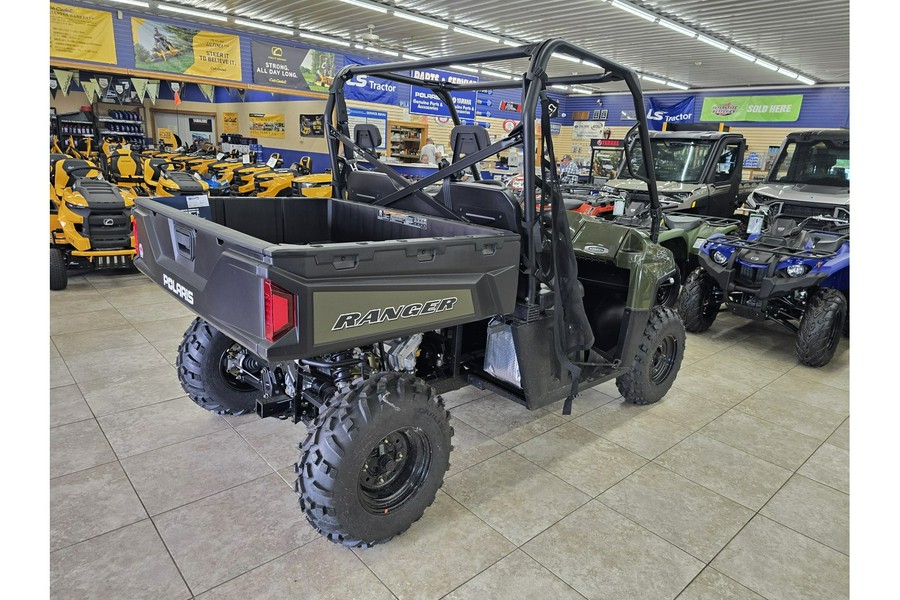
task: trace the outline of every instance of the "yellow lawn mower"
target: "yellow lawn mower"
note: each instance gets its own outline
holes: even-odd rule
[[[62,290],[68,285],[68,267],[110,269],[131,269],[134,253],[131,210],[134,197],[103,178],[99,169],[93,162],[69,157],[63,154],[50,154],[50,290]]]
[[[207,194],[209,186],[205,181],[188,173],[172,169],[173,163],[162,158],[143,158],[144,187],[151,196],[185,196]]]
[[[288,169],[277,169],[273,171],[258,174],[254,176],[255,195],[259,197],[289,197],[293,195],[293,183],[296,177],[311,174],[311,157],[305,156]]]
[[[271,153],[268,163],[258,163],[243,165],[233,171],[233,175],[230,187],[232,195],[251,195],[256,191],[255,182],[255,177],[263,173],[269,173],[280,167],[283,163],[279,153]]]

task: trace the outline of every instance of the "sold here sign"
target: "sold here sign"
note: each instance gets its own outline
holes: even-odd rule
[[[745,122],[753,121],[784,122],[792,122],[798,119],[803,98],[802,94],[795,95],[745,96],[719,97],[706,97],[703,102],[701,121],[726,122],[730,121]]]

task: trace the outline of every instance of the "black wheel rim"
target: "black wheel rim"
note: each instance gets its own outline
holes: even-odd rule
[[[711,286],[707,286],[703,295],[701,306],[701,314],[704,320],[708,320],[714,316],[718,311],[719,306],[716,300],[716,296],[715,292]]]
[[[674,305],[675,299],[674,297],[676,288],[676,284],[673,283],[669,284],[665,284],[658,289],[657,298],[657,304],[661,306],[670,306]]]
[[[398,509],[414,497],[424,484],[430,470],[432,457],[431,446],[423,431],[417,428],[408,427],[396,430],[384,437],[370,452],[361,469],[358,482],[359,494],[362,505],[369,513],[382,515]]]
[[[650,379],[655,385],[659,385],[667,379],[673,371],[678,349],[678,341],[671,335],[663,338],[653,355],[650,365]]]
[[[224,381],[229,387],[242,392],[251,391],[256,389],[253,385],[238,378],[228,371],[228,365],[229,359],[234,355],[239,355],[241,351],[246,352],[240,345],[234,344],[223,352],[220,362],[220,373]],[[245,363],[247,359],[238,359]],[[246,364],[244,366],[246,368]]]

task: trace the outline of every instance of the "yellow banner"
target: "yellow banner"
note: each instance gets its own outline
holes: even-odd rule
[[[225,133],[239,133],[239,128],[238,113],[224,112],[222,114],[223,124],[222,131]]]
[[[111,64],[117,64],[117,59],[114,37],[112,13],[108,12],[54,3],[50,2],[50,56],[61,58]]]
[[[285,138],[285,118],[283,114],[251,114],[249,115],[250,125],[250,137]]]
[[[142,69],[178,73],[235,81],[241,81],[240,50],[240,41],[238,35],[224,34],[173,25],[142,18],[132,18],[132,33],[135,55],[135,68]]]
[[[157,128],[157,138],[164,143],[173,147],[177,146],[177,142],[173,132],[167,128]]]

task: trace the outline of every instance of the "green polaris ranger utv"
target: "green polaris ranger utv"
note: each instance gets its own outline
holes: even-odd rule
[[[650,147],[639,81],[633,71],[559,39],[540,43],[496,51],[376,65],[348,65],[333,79],[324,116],[333,177],[331,198],[211,197],[211,222],[142,197],[135,200],[137,267],[198,315],[180,345],[177,363],[180,380],[193,401],[211,411],[293,419],[308,426],[296,467],[300,507],[310,523],[328,539],[354,548],[384,542],[409,528],[433,501],[448,468],[453,430],[439,393],[471,383],[535,410],[563,399],[566,413],[581,390],[614,379],[626,400],[643,405],[659,401],[671,387],[683,359],[685,332],[677,313],[656,303],[658,290],[677,270],[671,253],[656,243],[661,219],[650,152],[644,153],[653,226],[643,231],[564,211],[549,120],[558,107],[547,92],[551,85],[625,82],[631,92],[644,147]],[[413,184],[377,156],[382,136],[374,125],[358,124],[350,131],[344,84],[359,74],[424,88],[431,102],[443,104],[455,125],[451,134],[452,164]],[[521,90],[522,124],[494,143],[483,128],[461,124],[450,93],[495,89]],[[513,60],[528,61],[522,79],[466,83],[419,80],[412,75],[423,70]],[[525,181],[522,205],[504,187],[482,182],[477,163],[513,146],[523,149]],[[555,53],[599,65],[592,74],[549,77],[546,66]],[[471,181],[459,181],[459,171],[471,172]]]

